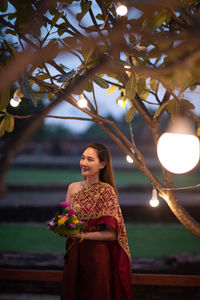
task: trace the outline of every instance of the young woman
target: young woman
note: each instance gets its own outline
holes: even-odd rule
[[[131,277],[131,262],[128,244],[124,222],[117,198],[117,193],[114,181],[110,152],[103,144],[93,143],[86,147],[81,157],[80,164],[82,175],[84,177],[83,181],[70,184],[67,194],[66,199],[70,206],[76,213],[80,215],[82,221],[86,222],[85,231],[67,239],[62,290],[61,300],[132,300]]]

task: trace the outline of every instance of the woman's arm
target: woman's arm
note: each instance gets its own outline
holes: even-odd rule
[[[85,232],[74,235],[73,234],[73,238],[81,240],[88,240],[105,241],[112,241],[117,239],[117,237],[116,233],[112,227],[106,226],[106,229],[102,231],[97,231]]]

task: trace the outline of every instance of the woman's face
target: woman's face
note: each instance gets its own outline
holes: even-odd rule
[[[89,147],[83,153],[80,161],[80,165],[82,173],[82,176],[86,177],[95,176],[99,177],[99,175],[100,169],[104,168],[105,164],[104,162],[100,162],[99,158],[98,157],[97,150]]]

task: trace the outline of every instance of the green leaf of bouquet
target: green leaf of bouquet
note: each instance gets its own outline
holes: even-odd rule
[[[68,219],[67,222],[68,223],[73,223],[73,216],[74,215],[70,214]]]

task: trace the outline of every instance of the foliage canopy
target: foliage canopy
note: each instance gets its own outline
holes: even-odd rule
[[[135,144],[131,129],[136,111],[140,114],[151,130],[153,139],[156,146],[160,133],[160,124],[166,114],[171,118],[181,109],[196,122],[198,136],[200,132],[200,118],[193,112],[194,106],[184,94],[189,88],[192,92],[198,87],[200,75],[200,2],[195,0],[141,1],[126,1],[129,11],[128,15],[121,17],[116,14],[116,1],[97,0],[93,1],[84,0],[80,1],[66,0],[60,1],[48,0],[44,1],[36,0],[25,1],[17,0],[3,0],[0,4],[0,23],[3,27],[6,35],[1,41],[0,52],[2,58],[0,75],[1,111],[0,135],[13,130],[14,126],[14,119],[20,116],[9,114],[7,110],[11,93],[11,89],[16,83],[19,98],[29,98],[36,107],[38,100],[49,98],[49,104],[35,114],[26,116],[28,120],[26,128],[17,134],[12,143],[12,151],[8,148],[7,161],[1,168],[2,175],[12,158],[25,140],[39,127],[43,118],[47,116],[51,109],[62,101],[66,101],[85,113],[87,117],[81,120],[91,120],[97,123],[121,148],[124,152],[132,157],[136,165],[149,179],[180,221],[196,235],[200,237],[200,230],[199,225],[184,209],[176,197],[171,174],[163,169],[164,185],[151,173],[147,166],[144,158]],[[130,126],[131,139],[123,135],[115,123],[111,120],[99,115],[98,108],[101,104],[95,93],[96,85],[113,93],[115,89],[119,89],[120,97],[116,101],[122,100],[123,106],[127,108],[125,120]],[[76,95],[84,94],[88,91],[92,97],[84,95],[88,101],[88,105],[85,109],[78,106]],[[156,109],[150,111],[148,97],[151,93],[154,98],[153,104]],[[76,58],[77,64],[73,69],[68,68],[72,56]],[[60,64],[60,58],[63,54],[65,58]],[[72,115],[65,118],[74,118]]]

